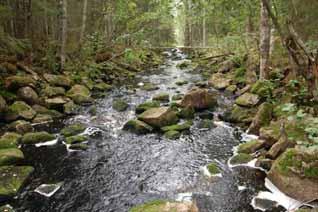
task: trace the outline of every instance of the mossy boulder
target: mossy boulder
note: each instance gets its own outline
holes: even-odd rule
[[[139,114],[143,113],[144,112],[149,109],[154,108],[160,107],[160,103],[157,101],[149,101],[144,103],[143,103],[137,106],[136,109],[136,113]]]
[[[193,119],[195,115],[195,111],[194,107],[189,106],[187,107],[181,108],[181,109],[178,113],[178,117],[182,118],[183,119]]]
[[[0,149],[0,166],[14,165],[20,162],[24,159],[24,155],[22,151],[17,148],[7,148],[5,149]]]
[[[19,140],[21,139],[21,135],[20,135],[16,133],[14,133],[8,132],[4,134],[0,139],[0,149],[13,148],[17,148],[18,146]]]
[[[61,87],[46,86],[41,92],[41,95],[47,97],[52,97],[61,96],[65,95],[66,91],[65,92],[65,88]]]
[[[261,127],[267,126],[269,125],[272,118],[273,108],[272,104],[268,103],[263,103],[259,108],[257,113],[252,122],[248,130],[249,133],[258,135]]]
[[[27,133],[22,137],[21,142],[23,144],[30,145],[35,144],[42,143],[54,140],[55,138],[55,136],[46,132],[43,131],[41,132]]]
[[[29,132],[33,132],[34,130],[34,129],[30,122],[23,120],[18,120],[14,122],[13,122],[8,125],[8,127],[10,131],[14,131],[18,133],[23,135],[24,134]]]
[[[149,133],[153,131],[153,128],[149,125],[144,122],[143,122],[139,120],[130,120],[124,125],[123,130],[129,131],[138,134],[144,134]]]
[[[93,91],[102,92],[106,91],[110,91],[112,88],[112,86],[106,83],[102,82],[100,83],[98,83],[93,86]]]
[[[211,129],[215,127],[214,122],[212,120],[208,119],[203,119],[201,120],[200,120],[197,126],[199,129]]]
[[[35,87],[36,83],[36,82],[32,77],[31,75],[26,75],[22,76],[11,76],[5,79],[5,85],[6,89],[15,91],[22,87],[30,86],[31,87]]]
[[[212,163],[211,163],[207,165],[207,169],[211,175],[216,175],[221,173],[219,168],[217,164],[214,162]]]
[[[32,121],[32,123],[38,124],[47,123],[53,122],[53,120],[52,116],[43,114],[37,114],[36,116]]]
[[[0,168],[0,199],[8,199],[14,197],[20,190],[34,170],[34,168],[29,166],[3,166],[1,167]]]
[[[179,131],[177,131],[171,130],[173,131],[168,131],[163,135],[168,139],[175,140],[180,138],[181,134]]]
[[[237,90],[237,86],[235,85],[231,85],[229,86],[224,90],[229,94],[234,94]]]
[[[151,126],[156,128],[160,128],[166,126],[173,125],[171,124],[176,124],[178,121],[179,120],[175,111],[168,107],[161,107],[157,108],[152,108],[144,112],[138,116],[138,119],[142,121],[143,121]]]
[[[72,115],[77,114],[78,110],[79,110],[79,106],[76,104],[71,100],[72,101],[70,101],[63,105],[63,109],[64,113],[68,115]]]
[[[123,99],[115,99],[113,102],[112,106],[114,110],[119,111],[117,112],[121,112],[126,111],[129,106],[129,104]]]
[[[69,146],[69,149],[73,150],[77,150],[86,151],[88,149],[88,145],[83,143],[75,143],[77,144],[73,144]]]
[[[258,95],[250,93],[246,92],[248,93],[245,93],[236,99],[235,103],[240,106],[248,107],[252,107],[256,106],[259,102],[260,100]]]
[[[191,202],[170,202],[162,200],[156,200],[140,205],[136,206],[130,209],[129,212],[197,212],[199,211],[195,204]]]
[[[264,146],[264,142],[260,140],[256,140],[258,139],[254,140],[253,140],[246,143],[240,144],[238,147],[238,153],[241,153],[250,154],[254,153],[259,150]]]
[[[269,81],[265,80],[260,80],[258,81],[252,85],[251,90],[252,93],[257,95],[261,97],[262,98],[267,98],[272,96],[273,85],[274,84]]]
[[[29,104],[32,105],[33,105],[39,102],[39,97],[37,93],[30,87],[24,87],[20,88],[17,92],[17,95],[20,100],[24,101]]]
[[[164,102],[168,102],[170,101],[170,97],[168,93],[162,93],[155,95],[152,99],[153,101]]]
[[[221,73],[216,73],[215,75],[214,73],[210,79],[209,78],[208,85],[215,88],[219,90],[223,90],[229,86],[230,86],[231,80],[232,79],[227,79],[226,75]]]
[[[141,88],[142,90],[149,91],[154,91],[159,89],[159,87],[151,83],[145,83]]]
[[[93,101],[93,100],[90,96],[90,92],[88,88],[84,86],[80,85],[75,85],[65,94],[69,97],[77,104],[83,104],[92,103]]]
[[[253,160],[253,157],[251,155],[243,153],[240,153],[234,156],[230,159],[230,164],[233,165],[245,164]]]
[[[88,137],[84,135],[76,135],[74,136],[66,137],[65,140],[67,144],[76,144],[84,142],[88,140]]]
[[[272,182],[276,186],[283,192],[289,196],[300,201],[304,202],[311,201],[318,198],[318,188],[317,184],[318,176],[318,157],[317,150],[313,150],[306,148],[301,149],[289,149],[282,154],[274,163],[269,173],[268,172],[268,177]]]
[[[168,126],[161,128],[161,131],[165,132],[172,131],[177,131],[182,132],[180,131],[190,130],[191,127],[193,123],[192,121],[188,121],[182,124],[179,124]]]
[[[183,108],[184,107],[192,107],[197,110],[201,110],[206,109],[213,108],[217,106],[217,102],[216,95],[217,94],[209,92],[207,89],[203,89],[195,88],[197,89],[193,89],[186,94],[182,100],[181,104]]]
[[[58,97],[47,98],[45,99],[45,103],[48,108],[53,109],[59,110],[62,111],[64,105],[70,101],[71,101],[70,99],[64,96],[56,96]]]
[[[72,82],[68,76],[62,75],[56,75],[48,74],[44,74],[44,77],[47,82],[52,86],[63,87],[67,89],[71,87]]]
[[[35,117],[36,113],[29,105],[22,101],[16,101],[10,106],[9,107],[7,113],[6,111],[5,119],[8,121],[13,121],[19,119],[31,120]]]
[[[66,127],[61,130],[61,134],[66,137],[68,137],[72,136],[77,135],[84,132],[86,128],[84,125],[77,123],[75,124],[73,124]]]
[[[64,115],[61,113],[55,110],[46,108],[46,107],[39,105],[35,105],[31,107],[33,108],[33,110],[37,112],[39,114],[50,115],[53,119],[58,118],[62,118]]]
[[[251,109],[243,107],[237,106],[239,105],[234,105],[228,116],[229,117],[225,117],[225,121],[227,121],[237,123],[249,124],[252,122],[255,115],[257,111],[255,108]]]
[[[187,80],[179,80],[181,81],[177,81],[175,84],[179,86],[181,86],[185,85],[189,83]]]

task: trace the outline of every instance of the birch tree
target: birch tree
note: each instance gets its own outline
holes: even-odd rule
[[[65,65],[66,57],[65,53],[67,37],[67,0],[61,0],[60,2],[62,11],[62,15],[61,17],[62,21],[61,34],[61,49],[60,56],[61,70],[63,70]]]

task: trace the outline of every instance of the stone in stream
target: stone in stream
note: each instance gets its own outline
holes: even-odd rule
[[[212,175],[217,175],[221,173],[221,172],[218,166],[215,162],[213,162],[209,164],[208,163],[207,167],[206,167],[210,174],[210,175],[214,176]]]
[[[71,101],[70,99],[64,96],[58,96],[56,97],[50,98],[46,98],[45,101],[45,103],[48,108],[53,109],[62,110],[64,105],[70,101]]]
[[[129,212],[200,212],[194,202],[170,202],[162,200],[155,200],[141,205],[138,205],[130,209]]]
[[[24,155],[22,151],[17,148],[7,148],[5,149],[0,149],[0,166],[14,165],[20,162],[24,159]]]
[[[20,190],[34,170],[34,168],[29,166],[3,166],[1,167],[0,168],[0,201],[8,199],[14,197]]]
[[[48,74],[44,74],[44,77],[47,82],[48,80],[48,83],[52,86],[54,86],[63,87],[67,89],[71,87],[72,82],[71,81],[68,76],[62,75],[56,75]]]
[[[180,138],[181,134],[180,132],[175,130],[173,130],[165,132],[164,137],[166,137],[168,139],[175,140]]]
[[[44,132],[27,133],[22,137],[21,142],[23,144],[30,145],[34,144],[43,143],[54,140],[55,138],[55,136],[46,132],[42,131]]]
[[[61,134],[66,137],[68,137],[72,136],[77,135],[84,132],[86,128],[85,126],[79,123],[75,124],[73,124],[66,127],[61,130]]]
[[[72,100],[63,105],[63,110],[65,114],[69,115],[73,115],[78,113],[79,107],[80,106],[76,105]]]
[[[175,84],[179,86],[181,86],[185,85],[189,83],[187,80],[179,80],[181,81],[177,81]]]
[[[49,115],[53,117],[51,118],[62,118],[64,115],[61,113],[55,110],[46,108],[46,107],[39,105],[35,105],[31,107],[33,108],[32,109],[38,113],[39,114]]]
[[[125,100],[121,99],[115,99],[113,102],[112,106],[114,110],[119,111],[117,112],[121,112],[126,111],[129,106],[129,105]]]
[[[30,122],[28,122],[24,120],[18,120],[14,122],[13,122],[8,125],[8,127],[10,131],[14,131],[20,134],[24,134],[29,132],[33,132],[34,130],[34,129]]]
[[[138,134],[144,134],[149,133],[153,131],[153,128],[149,125],[139,120],[130,120],[124,125],[123,130],[129,131]]]
[[[39,114],[32,120],[32,123],[36,124],[40,124],[45,123],[53,122],[53,118],[49,115]]]
[[[5,88],[7,88],[9,90],[13,90],[13,91],[17,90],[22,87],[30,86],[31,87],[35,87],[36,83],[36,82],[32,77],[31,75],[25,75],[23,76],[12,76],[5,79]]]
[[[11,122],[9,121],[14,121],[20,118],[27,120],[31,120],[35,117],[36,113],[29,105],[22,101],[16,101],[10,106],[9,106],[8,110],[5,115],[5,117],[6,121]]]
[[[159,87],[151,83],[145,83],[141,88],[142,90],[149,91],[154,91],[159,89]]]
[[[106,91],[110,91],[112,88],[112,86],[103,82],[99,83],[98,83],[94,85],[92,90],[94,91],[101,92]]]
[[[61,187],[64,184],[62,183],[59,183],[55,184],[43,184],[36,188],[34,191],[44,196],[49,197],[53,196]]]
[[[65,140],[67,144],[76,144],[84,142],[88,140],[88,137],[84,135],[76,135],[74,136],[66,137]]]
[[[207,89],[194,88],[196,89],[193,89],[186,94],[185,95],[181,103],[182,107],[192,107],[197,110],[201,110],[206,109],[213,108],[217,106],[217,102],[216,95],[217,94],[209,92]]]
[[[193,119],[195,116],[195,111],[194,107],[190,106],[182,108],[181,109],[178,113],[178,116],[183,119]]]
[[[75,85],[68,91],[67,91],[66,95],[72,99],[76,104],[88,104],[93,102],[93,99],[89,96],[91,95],[89,89],[86,87],[82,85]]]
[[[69,146],[69,149],[74,150],[86,151],[88,149],[88,145],[83,143],[75,143],[77,144],[73,144]]]
[[[22,136],[16,133],[15,133],[8,132],[4,134],[0,139],[0,149],[13,148],[17,148],[18,146],[19,140],[20,140]]]
[[[191,127],[193,123],[192,121],[188,121],[182,124],[179,124],[163,127],[162,126],[161,131],[165,132],[172,131],[179,131],[179,132],[183,131],[190,130]]]
[[[272,118],[273,108],[272,104],[268,103],[263,103],[259,108],[257,113],[252,122],[248,130],[248,133],[258,135],[259,133],[260,128],[265,126],[269,125]]]
[[[254,140],[253,140],[243,144],[240,144],[238,147],[238,153],[243,153],[250,154],[254,153],[264,147],[264,142],[260,140],[256,140],[258,139]]]
[[[173,125],[171,124],[176,124],[179,120],[175,111],[172,109],[168,107],[161,107],[157,108],[152,108],[144,112],[140,115],[138,117],[139,120],[143,121],[151,126],[156,128],[160,128],[166,126]]]
[[[240,153],[234,156],[230,159],[230,164],[233,165],[245,164],[253,160],[253,157],[251,155],[243,153]]]
[[[253,107],[257,105],[259,103],[260,99],[258,95],[250,93],[244,93],[244,94],[237,98],[235,102],[237,105],[247,107]]]
[[[164,102],[166,103],[170,101],[170,97],[168,93],[160,93],[156,95],[152,98],[153,101]]]
[[[136,113],[139,114],[143,113],[144,112],[149,109],[154,108],[160,107],[160,103],[157,101],[149,101],[144,103],[143,103],[137,106],[136,109]]]
[[[229,85],[230,87],[231,79],[227,79],[226,75],[225,75],[221,73],[216,73],[215,75],[214,73],[210,79],[209,78],[208,85],[213,87],[219,90],[222,90],[228,87]]]
[[[37,93],[30,87],[24,87],[20,88],[17,92],[17,94],[18,98],[27,103],[31,105],[33,105],[39,102],[39,97]]]
[[[231,85],[227,87],[225,91],[226,93],[230,94],[234,94],[236,92],[237,88],[237,86],[235,85]]]
[[[57,87],[49,86],[50,85],[46,86],[41,92],[41,95],[47,97],[53,97],[66,95],[64,94],[66,93],[65,88],[61,87]]]
[[[200,120],[197,126],[199,129],[211,129],[216,127],[213,121],[209,119],[204,119]]]

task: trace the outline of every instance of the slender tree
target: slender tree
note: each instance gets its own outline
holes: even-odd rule
[[[61,49],[60,54],[61,70],[63,70],[65,65],[66,58],[66,54],[65,52],[66,48],[67,34],[67,16],[68,18],[67,11],[67,0],[61,0],[60,2],[62,11],[62,15],[61,17],[62,21],[61,34]]]
[[[80,43],[81,45],[84,39],[86,27],[87,19],[87,8],[88,0],[84,0],[83,3],[83,8],[82,21],[81,32],[80,39]]]

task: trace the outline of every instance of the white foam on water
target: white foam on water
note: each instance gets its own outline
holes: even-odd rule
[[[138,84],[139,88],[140,87],[144,86],[144,84],[145,83],[141,82],[139,83]]]
[[[176,201],[179,202],[192,202],[192,195],[194,195],[190,192],[186,193],[181,193],[177,194],[177,196]]]
[[[54,195],[61,187],[62,185],[62,183],[59,183],[55,184],[43,184],[36,188],[34,191],[46,197],[50,197]],[[48,187],[54,187],[54,189],[49,192],[48,193],[43,191],[43,190]]]
[[[59,139],[54,139],[54,140],[42,143],[35,144],[36,147],[47,146],[52,146],[57,144],[58,140]]]
[[[252,134],[243,133],[241,136],[242,136],[242,141],[247,142],[258,139],[260,137]]]
[[[248,188],[245,186],[238,186],[238,190],[241,191],[246,190]]]
[[[223,177],[222,173],[220,173],[212,175],[209,171],[207,167],[208,166],[203,166],[205,167],[201,167],[201,169],[203,173],[203,175],[210,178],[213,177],[218,177],[222,178]]]
[[[270,191],[263,191],[259,192],[257,196],[252,199],[251,205],[256,209],[258,209],[264,211],[266,210],[259,208],[255,204],[255,200],[256,198],[268,200],[272,201],[277,202],[277,204],[283,207],[288,211],[293,211],[299,209],[302,205],[302,203],[301,202],[290,197],[285,194],[281,191],[267,178],[265,180],[265,187]]]
[[[214,121],[214,123],[216,126],[223,127],[229,129],[233,127],[229,126],[229,124],[225,122],[221,121]]]

